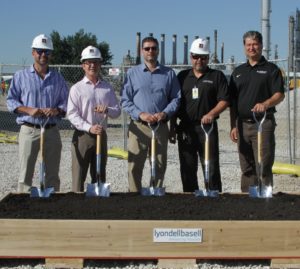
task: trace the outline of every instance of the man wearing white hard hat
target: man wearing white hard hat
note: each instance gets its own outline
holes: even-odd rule
[[[54,187],[55,191],[59,191],[60,186],[59,169],[62,145],[59,130],[56,125],[65,114],[67,107],[68,88],[64,79],[61,74],[49,67],[49,60],[53,50],[53,46],[51,38],[44,34],[34,37],[32,44],[32,55],[35,62],[28,68],[16,72],[12,80],[7,98],[7,104],[9,111],[17,114],[17,118],[16,122],[20,125],[19,144],[20,178],[18,184],[18,192],[28,191],[32,184],[35,165],[40,147],[40,132],[43,125],[45,129],[44,138],[45,185],[45,188]]]
[[[101,79],[100,74],[102,58],[101,54],[98,48],[92,46],[88,46],[82,51],[81,58],[82,67],[85,74],[84,78],[71,87],[68,102],[67,116],[75,129],[73,136],[71,154],[72,152],[72,190],[75,192],[84,191],[84,185],[87,175],[89,167],[92,183],[97,183],[96,166],[96,135],[101,134],[101,181],[105,183],[106,179],[107,147],[107,136],[106,132],[107,126],[107,117],[116,118],[120,115],[120,111],[119,103],[114,90],[109,83]]]
[[[197,176],[198,164],[198,156],[200,159],[204,177],[205,153],[205,134],[202,129],[201,125],[208,125],[213,128],[209,141],[209,153],[210,159],[209,166],[209,189],[221,192],[222,188],[219,161],[219,145],[217,120],[220,113],[226,109],[229,104],[228,84],[225,76],[221,71],[212,69],[208,66],[209,60],[209,41],[206,39],[199,38],[193,41],[190,50],[190,59],[192,64],[192,68],[180,72],[177,77],[181,86],[182,94],[180,107],[176,117],[172,119],[172,135],[169,140],[175,144],[175,130],[177,134],[181,176],[184,192],[193,192],[199,189]],[[177,126],[177,119],[179,119],[179,123]]]

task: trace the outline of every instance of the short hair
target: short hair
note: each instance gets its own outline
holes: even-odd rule
[[[258,41],[261,44],[263,44],[263,38],[261,33],[260,32],[251,30],[252,31],[247,31],[243,36],[243,43],[245,46],[245,40],[248,38],[254,39]]]
[[[149,42],[154,42],[156,44],[157,48],[159,48],[159,44],[157,39],[151,36],[150,36],[143,38],[142,43],[142,49],[144,44],[144,43]]]

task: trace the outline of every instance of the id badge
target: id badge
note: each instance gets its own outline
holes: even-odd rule
[[[192,99],[198,99],[199,95],[198,97],[198,88],[196,87],[195,86],[192,90]]]

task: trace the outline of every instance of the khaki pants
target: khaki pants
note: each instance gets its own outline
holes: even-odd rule
[[[19,137],[19,151],[20,171],[20,175],[18,185],[18,192],[27,192],[31,188],[34,171],[37,159],[39,155],[40,145],[40,134],[41,130],[33,127],[22,125],[20,130]],[[45,130],[44,139],[44,152],[45,174],[45,188],[54,187],[55,191],[59,191],[60,187],[59,168],[61,156],[61,152],[62,146],[61,140],[58,128],[56,126]]]
[[[151,148],[151,129],[146,125],[136,121],[131,121],[129,126],[128,143],[128,172],[129,192],[140,192],[142,187],[142,181],[144,165]],[[155,187],[162,187],[167,164],[167,155],[168,139],[169,131],[167,123],[161,123],[159,127],[156,132],[156,174]],[[149,179],[148,183],[150,180],[150,176],[146,175]],[[143,187],[149,187],[149,183],[148,185]]]
[[[82,131],[75,130],[72,141],[72,146],[71,150],[72,158],[72,190],[75,192],[84,192],[84,185],[87,175],[88,170],[90,167],[90,175],[93,183],[97,183],[96,164],[96,136]],[[101,134],[101,138],[100,171],[100,176],[101,182],[106,182],[106,174],[107,152],[107,135],[105,131]]]

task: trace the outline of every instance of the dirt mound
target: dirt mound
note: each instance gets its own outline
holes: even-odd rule
[[[227,193],[221,194],[218,198],[200,197],[195,197],[194,194],[186,194],[168,193],[164,196],[160,197],[147,197],[134,193],[111,193],[111,196],[107,198],[99,197],[86,197],[84,193],[74,193],[73,192],[52,194],[49,198],[30,198],[28,194],[10,194],[3,199],[0,203],[0,218],[25,219],[77,219],[130,220],[300,220],[300,195],[281,193],[274,194],[273,198],[266,199],[252,198],[245,194],[231,194]]]

